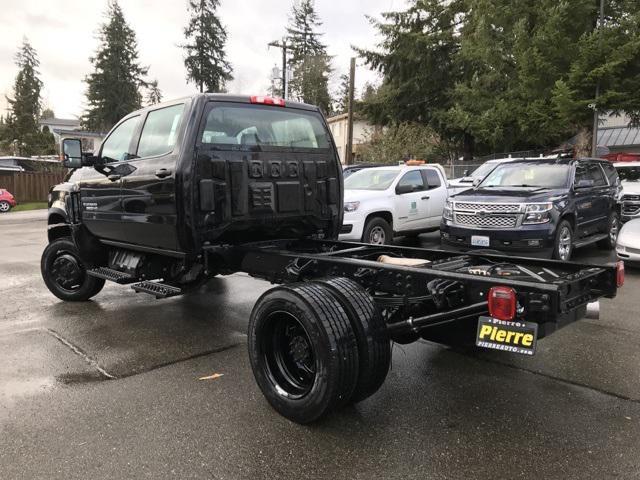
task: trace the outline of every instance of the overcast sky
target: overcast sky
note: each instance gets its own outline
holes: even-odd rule
[[[53,109],[57,117],[71,118],[79,116],[84,108],[85,76],[92,70],[88,59],[95,51],[98,43],[96,37],[99,26],[104,20],[107,0],[2,0],[2,14],[0,18],[0,110],[5,111],[4,94],[10,95],[17,70],[13,62],[15,53],[25,35],[39,54],[41,77],[44,83],[43,104]],[[267,48],[267,42],[283,37],[292,0],[223,0],[219,13],[228,31],[227,54],[234,68],[235,80],[227,87],[231,93],[266,93],[272,68],[282,63],[279,49]],[[175,98],[195,92],[195,86],[186,84],[182,50],[176,46],[183,42],[183,29],[187,22],[186,0],[119,0],[127,21],[136,32],[141,63],[149,67],[149,79],[157,78],[165,99]],[[349,59],[353,54],[350,45],[371,46],[376,42],[375,32],[364,15],[379,17],[380,12],[398,9],[404,5],[404,0],[316,0],[316,9],[323,23],[324,41],[328,46],[328,53],[334,57],[335,78],[348,71]],[[378,78],[358,61],[357,86]]]

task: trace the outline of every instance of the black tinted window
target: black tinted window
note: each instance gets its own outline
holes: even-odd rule
[[[576,184],[582,180],[592,181],[594,186],[603,186],[607,185],[607,181],[602,170],[598,164],[594,162],[585,163],[581,162],[576,165],[576,173],[575,178]]]
[[[128,160],[130,155],[129,148],[134,133],[138,124],[139,117],[137,116],[126,120],[116,127],[102,144],[101,157],[108,162],[121,161]]]
[[[415,190],[420,190],[424,189],[424,184],[422,176],[419,170],[414,170],[407,173],[402,177],[398,183],[398,186],[411,186]]]
[[[204,129],[200,138],[203,144],[209,144],[228,149],[260,147],[319,149],[325,149],[330,147],[330,143],[319,113],[276,107],[266,107],[255,105],[232,104],[226,105],[217,104],[209,111]]]
[[[171,152],[174,148],[177,137],[177,132],[184,107],[185,105],[181,104],[149,112],[143,127],[137,153],[138,157],[145,157],[159,155]]]
[[[615,185],[619,184],[619,178],[618,173],[613,165],[609,163],[602,163],[601,165],[607,177],[609,182],[611,185]]]
[[[429,189],[440,187],[441,185],[440,177],[437,171],[433,169],[427,169],[423,171],[425,175],[426,178],[426,182]]]

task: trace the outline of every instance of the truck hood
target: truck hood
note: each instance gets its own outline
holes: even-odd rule
[[[621,182],[622,188],[622,194],[640,194],[640,182],[638,181],[633,181],[631,182],[627,181],[623,181]]]
[[[387,196],[386,190],[350,190],[346,189],[348,190],[344,190],[344,202],[352,202],[356,201],[365,202],[369,200],[375,199],[379,199],[383,198]]]
[[[481,189],[466,191],[453,196],[452,200],[460,202],[507,203],[526,203],[546,202],[553,201],[567,194],[567,189],[539,188],[506,188],[504,189],[494,188]]]

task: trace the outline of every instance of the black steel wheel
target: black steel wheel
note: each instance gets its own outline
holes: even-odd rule
[[[66,301],[86,301],[101,291],[105,284],[105,280],[89,276],[86,272],[87,268],[81,259],[74,243],[70,237],[63,237],[55,240],[46,247],[41,258],[41,271],[44,282],[50,291],[57,297]]]
[[[617,212],[612,212],[608,219],[607,232],[607,238],[602,240],[597,243],[597,246],[602,249],[611,250],[615,249],[619,232],[621,227],[621,224],[619,216]]]
[[[352,280],[338,277],[339,278],[329,278],[314,282],[326,289],[337,299],[347,313],[357,340],[359,361],[359,377],[351,401],[356,403],[364,400],[376,392],[384,382],[390,366],[391,358],[390,341],[386,333],[386,326],[378,308],[373,299],[359,284]]]
[[[272,407],[282,415],[296,423],[311,423],[326,414],[347,404],[352,397],[358,378],[358,350],[354,333],[346,313],[336,299],[320,286],[311,284],[296,284],[272,288],[260,297],[252,312],[249,325],[248,342],[249,356],[253,372],[259,387]]]

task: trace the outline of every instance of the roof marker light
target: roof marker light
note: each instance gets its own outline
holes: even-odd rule
[[[285,100],[281,98],[266,96],[254,96],[256,95],[250,97],[250,101],[252,104],[256,104],[271,105],[276,106],[285,107]]]

